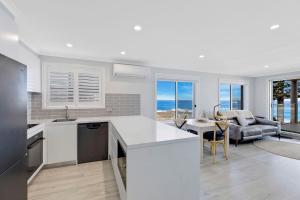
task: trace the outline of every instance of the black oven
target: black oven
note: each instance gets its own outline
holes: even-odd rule
[[[43,136],[43,132],[39,132],[39,133],[33,136],[27,140],[28,161],[27,168],[28,179],[32,176],[37,169],[42,165],[43,161],[43,140],[44,140]]]

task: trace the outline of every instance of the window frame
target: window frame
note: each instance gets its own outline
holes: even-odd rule
[[[175,83],[175,119],[177,119],[178,111],[178,82],[188,82],[193,84],[193,88],[192,93],[193,91],[192,106],[193,104],[192,111],[192,118],[195,118],[196,114],[196,107],[197,109],[196,100],[196,81],[194,80],[175,79],[161,78],[156,78],[155,81],[155,118],[158,120],[162,121],[169,120],[173,120],[171,119],[161,119],[157,118],[157,85],[158,81],[173,82]]]
[[[71,109],[86,109],[101,108],[105,108],[105,88],[106,90],[105,81],[105,77],[106,71],[104,67],[98,66],[91,66],[74,64],[54,63],[48,63],[46,62],[42,64],[42,109],[64,109],[66,105]],[[74,102],[70,103],[53,103],[49,102],[49,96],[48,92],[49,88],[49,75],[51,71],[66,72],[72,72],[74,75]],[[78,86],[79,78],[78,74],[83,72],[88,73],[99,74],[99,88],[101,88],[99,94],[99,98],[100,96],[99,102],[95,103],[96,104],[90,103],[79,103],[79,90]]]
[[[230,100],[229,99],[230,103],[229,102],[230,107],[229,110],[233,110],[232,107],[233,109],[232,94],[232,85],[239,85],[241,89],[241,97],[240,95],[241,101],[241,108],[238,110],[242,110],[245,109],[245,100],[244,102],[245,96],[245,84],[238,82],[234,82],[220,81],[219,84],[219,95],[218,93],[219,98],[218,102],[220,106],[220,110],[222,109],[221,106],[221,101],[220,103],[221,97],[221,86],[222,84],[226,84],[229,85],[229,94],[230,92],[229,96]],[[235,110],[237,110],[236,108]]]

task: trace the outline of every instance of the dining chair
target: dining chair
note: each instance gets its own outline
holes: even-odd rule
[[[173,120],[175,124],[176,127],[180,129],[184,128],[182,127],[187,123],[187,119],[186,121],[188,114],[187,110],[186,112],[184,112],[181,116],[180,114],[178,118]]]
[[[228,134],[229,122],[224,117],[216,119],[219,121],[215,121],[215,126],[213,131],[211,131],[205,132],[203,136],[204,142],[206,142],[206,141],[210,143],[210,151],[214,158],[214,163],[216,160],[217,145],[220,144],[223,146],[225,158],[228,160],[228,149],[227,144]]]

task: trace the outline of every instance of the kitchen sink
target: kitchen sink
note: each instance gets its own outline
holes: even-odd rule
[[[62,122],[75,121],[77,119],[57,119],[52,122]]]

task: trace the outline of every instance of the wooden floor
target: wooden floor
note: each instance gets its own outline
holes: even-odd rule
[[[199,189],[201,194],[201,200],[273,200],[285,200],[300,199],[300,161],[282,157],[269,153],[258,148],[251,144],[242,144],[237,147],[231,146],[230,151],[231,156],[229,161],[225,161],[222,155],[221,148],[218,154],[217,163],[213,164],[212,159],[207,150],[205,153],[205,159],[201,166],[201,173],[200,175],[201,185]],[[109,161],[104,161],[85,164],[44,170],[40,173],[29,187],[29,200],[119,200],[117,187],[114,178],[111,165]]]
[[[96,162],[84,164],[81,164],[77,166],[71,166],[56,168],[42,170],[29,186],[28,191],[28,199],[31,200],[119,200],[119,196],[117,187],[110,162],[111,161],[104,161],[102,162]]]

